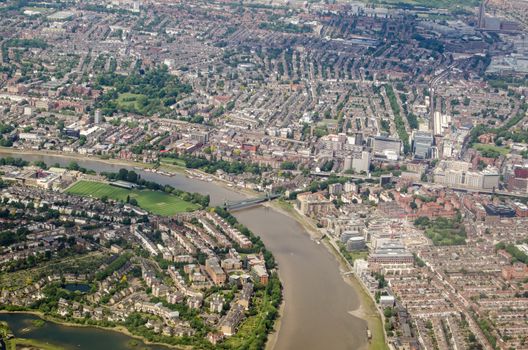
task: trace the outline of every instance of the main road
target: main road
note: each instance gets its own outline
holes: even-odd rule
[[[284,305],[278,334],[271,337],[275,350],[318,350],[322,349],[341,350],[367,349],[368,345],[366,334],[367,322],[350,314],[360,307],[360,299],[355,289],[345,281],[339,270],[339,263],[323,244],[317,244],[297,221],[289,216],[268,207],[255,207],[250,209],[235,212],[234,215],[245,225],[262,238],[268,249],[274,254],[279,267],[279,274],[284,287]],[[163,184],[169,184],[184,191],[197,192],[210,195],[212,205],[221,205],[226,201],[243,199],[243,195],[214,183],[191,179],[179,174],[171,177],[135,169],[143,178]],[[0,150],[0,157],[12,156],[31,161],[41,160],[50,165],[57,163],[65,166],[73,159],[64,156],[44,155],[10,154]],[[110,164],[102,161],[82,158],[76,160],[81,166],[98,171],[115,171],[126,166]]]

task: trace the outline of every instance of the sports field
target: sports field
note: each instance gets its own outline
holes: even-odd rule
[[[110,199],[126,201],[128,196],[137,201],[139,207],[152,213],[163,216],[170,216],[182,212],[190,211],[198,209],[198,205],[185,201],[177,196],[158,191],[146,190],[140,190],[136,189],[130,190],[109,185],[109,184],[91,181],[85,181],[83,180],[76,183],[66,191],[67,193],[98,198],[106,197]]]

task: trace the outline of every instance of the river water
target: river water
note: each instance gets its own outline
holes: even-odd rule
[[[276,339],[274,350],[319,350],[367,349],[366,322],[350,314],[360,306],[360,300],[354,289],[344,281],[340,273],[338,261],[325,247],[314,242],[304,228],[294,219],[268,207],[260,206],[233,213],[241,222],[262,238],[266,246],[274,255],[279,266],[280,276],[284,286],[284,314],[280,321],[280,329]],[[187,178],[183,175],[177,174],[171,177],[136,169],[135,171],[147,180],[170,185],[188,192],[197,192],[211,195],[211,205],[220,204],[227,200],[239,200],[244,196],[214,183]],[[66,166],[72,159],[59,156],[43,155],[10,155],[30,161],[42,160],[49,165],[56,163]],[[98,171],[116,171],[127,166],[109,164],[95,160],[77,159],[81,166]],[[0,158],[9,155],[0,152]]]

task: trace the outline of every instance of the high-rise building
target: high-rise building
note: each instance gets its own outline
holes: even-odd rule
[[[343,170],[353,170],[355,173],[359,173],[363,172],[368,173],[370,168],[371,156],[370,152],[365,150],[361,147],[355,146],[351,151],[351,153],[344,158],[344,163]]]
[[[481,29],[485,27],[485,8],[487,0],[482,0],[479,9],[478,28]]]
[[[363,150],[359,151],[353,152],[352,157],[352,168],[355,172],[359,173],[363,172],[368,173],[370,168],[371,156],[370,152]]]
[[[359,132],[357,133],[355,133],[354,142],[354,144],[359,146],[363,145],[363,133]]]
[[[132,11],[138,13],[136,12],[140,12],[140,2],[138,1],[133,1],[133,6]]]
[[[96,111],[95,109],[94,118],[94,124],[99,124],[101,123],[102,115],[101,110],[97,109]]]
[[[418,131],[413,131],[413,151],[415,159],[427,159],[431,158],[432,154],[432,149],[434,139],[430,132]]]

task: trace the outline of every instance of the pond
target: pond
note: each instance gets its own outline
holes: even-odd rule
[[[73,292],[78,291],[82,293],[86,293],[90,291],[91,288],[90,285],[81,283],[68,283],[63,286],[63,288],[71,292]]]

